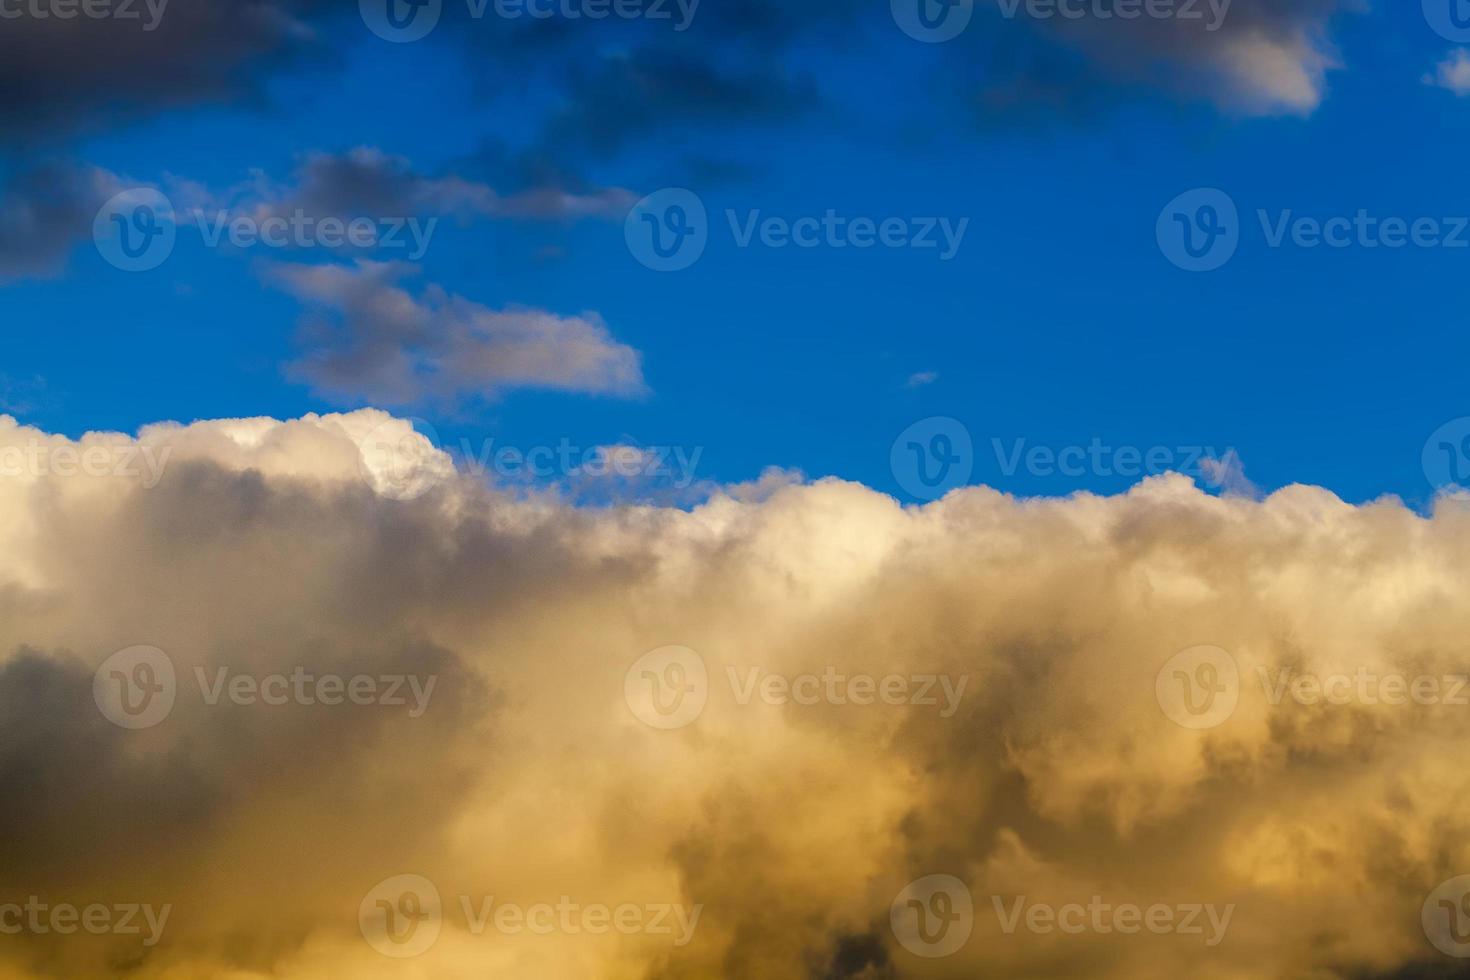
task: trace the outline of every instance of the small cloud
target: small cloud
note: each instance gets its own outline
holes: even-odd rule
[[[939,376],[937,372],[931,371],[921,371],[910,375],[903,386],[908,389],[913,389],[925,386],[937,381]]]
[[[310,383],[318,394],[335,399],[400,406],[423,402],[495,397],[512,389],[529,388],[634,398],[646,393],[639,352],[615,339],[601,317],[591,311],[570,317],[532,308],[491,309],[432,284],[414,293],[401,282],[417,274],[416,266],[362,261],[352,265],[273,264],[262,268],[264,281],[296,298],[306,309],[301,338],[307,352],[287,369],[290,377]]]
[[[1423,83],[1450,91],[1460,97],[1470,95],[1470,51],[1465,48],[1457,48],[1446,59],[1437,65],[1434,73],[1423,76]]]
[[[1260,499],[1262,495],[1258,487],[1246,477],[1244,467],[1239,455],[1234,449],[1229,449],[1219,459],[1209,458],[1201,459],[1200,466],[1204,483],[1218,489],[1226,496],[1241,496],[1253,499]]]

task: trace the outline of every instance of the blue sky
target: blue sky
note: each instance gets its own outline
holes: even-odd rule
[[[889,465],[898,433],[926,417],[958,419],[974,441],[970,480],[1024,495],[1121,490],[1134,480],[1091,465],[1075,476],[1006,468],[1004,456],[1024,447],[1167,447],[1185,461],[1194,447],[1236,451],[1250,482],[1267,491],[1296,481],[1323,485],[1356,502],[1390,492],[1424,505],[1433,491],[1420,457],[1431,432],[1470,411],[1457,370],[1470,352],[1461,320],[1470,248],[1270,247],[1256,213],[1445,220],[1470,213],[1458,171],[1467,151],[1467,86],[1425,82],[1458,49],[1412,4],[1361,10],[1310,3],[1280,31],[1308,36],[1332,60],[1309,104],[1263,103],[1251,86],[1197,69],[1209,48],[1167,49],[1157,73],[1118,68],[1141,58],[1110,23],[1084,39],[998,18],[985,3],[963,36],[939,45],[910,40],[882,8],[792,27],[771,49],[722,35],[723,17],[710,0],[687,31],[586,22],[539,52],[502,44],[503,23],[448,18],[422,42],[392,45],[374,36],[348,6],[302,4],[313,38],[305,54],[246,58],[219,94],[121,100],[127,111],[62,114],[39,133],[19,127],[3,164],[11,181],[43,160],[104,169],[127,186],[232,188],[257,171],[286,186],[305,157],[371,147],[434,179],[456,178],[496,189],[620,189],[634,199],[669,186],[693,190],[708,212],[708,246],[690,268],[662,273],[639,264],[616,207],[589,217],[478,215],[447,207],[407,284],[413,293],[435,288],[489,310],[524,307],[566,317],[596,313],[614,343],[637,351],[643,384],[637,392],[598,383],[464,385],[383,407],[427,420],[446,444],[698,446],[700,478],[729,482],[754,479],[767,465],[854,479],[912,500]],[[338,265],[402,255],[309,248],[210,248],[187,226],[164,264],[145,273],[114,269],[82,234],[46,272],[12,277],[0,289],[7,331],[6,402],[21,419],[52,431],[132,430],[151,421],[332,411],[377,402],[373,392],[326,392],[287,367],[311,352],[301,326],[311,304],[270,282],[271,264]],[[725,212],[793,220],[831,211],[845,220],[968,221],[953,258],[920,248],[740,247]],[[1172,265],[1155,236],[1164,204],[1193,188],[1220,188],[1239,208],[1239,249],[1221,269],[1196,274]],[[720,66],[737,96],[677,76],[672,98],[613,91],[596,73],[654,50]]]

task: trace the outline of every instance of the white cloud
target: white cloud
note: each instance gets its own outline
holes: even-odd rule
[[[857,484],[770,477],[757,493],[717,494],[696,508],[576,507],[506,496],[460,473],[406,422],[367,410],[291,420],[221,420],[70,439],[0,421],[0,463],[41,462],[0,479],[0,851],[12,893],[75,901],[173,903],[164,943],[146,950],[124,938],[19,934],[0,944],[0,974],[16,977],[399,976],[404,964],[381,957],[359,935],[358,903],[390,874],[418,873],[437,883],[448,915],[441,939],[411,966],[432,977],[750,977],[807,980],[865,953],[873,976],[1036,976],[1089,978],[1407,975],[1436,954],[1420,929],[1420,905],[1439,882],[1470,869],[1459,804],[1470,786],[1463,762],[1470,712],[1446,703],[1270,704],[1256,673],[1463,675],[1470,604],[1470,507],[1448,498],[1427,518],[1391,500],[1355,507],[1318,488],[1294,486],[1261,499],[1209,496],[1175,475],[1146,481],[1122,496],[1019,500],[978,487],[914,508]],[[363,707],[210,705],[190,690],[196,670],[255,674],[299,668],[369,675],[398,670],[439,679],[423,717]],[[647,934],[514,936],[468,929],[458,898],[494,895],[499,903],[702,903],[704,912],[688,946]],[[993,908],[1029,901],[1235,905],[1224,943],[1148,933],[1003,931]],[[795,676],[940,674],[969,681],[951,717],[921,704],[739,703],[729,670]],[[961,877],[975,896],[974,938],[945,960],[906,954],[888,931],[889,904],[911,879],[937,872]],[[142,643],[167,652],[182,684],[172,715],[152,729],[126,732],[101,718],[91,675],[113,653]],[[626,672],[644,653],[672,643],[696,650],[711,678],[705,712],[687,728],[661,732],[640,722],[624,701]],[[1239,705],[1213,730],[1188,730],[1165,716],[1156,681],[1176,653],[1206,643],[1226,650],[1239,668]],[[167,463],[158,477],[60,472],[84,451],[146,449]],[[411,500],[395,492],[404,473],[429,481]]]
[[[1445,60],[1438,64],[1434,73],[1425,75],[1423,81],[1427,84],[1445,89],[1461,97],[1470,95],[1470,50],[1463,48],[1457,48],[1448,55]]]

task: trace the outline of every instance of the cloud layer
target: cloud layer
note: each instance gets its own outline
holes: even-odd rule
[[[1463,829],[1465,706],[1373,701],[1274,704],[1256,674],[1453,676],[1468,669],[1470,510],[1450,499],[1425,518],[1391,500],[1355,508],[1320,489],[1293,486],[1262,500],[1210,497],[1179,476],[1149,480],[1122,497],[1021,501],[979,487],[915,509],[859,485],[829,480],[712,499],[690,510],[637,507],[582,509],[507,494],[464,475],[405,423],[370,409],[345,415],[173,424],[72,442],[6,421],[0,427],[0,858],[7,870],[0,900],[171,904],[163,941],[22,932],[0,942],[0,976],[809,978],[818,977],[1358,978],[1455,975],[1420,925],[1425,899],[1440,882],[1470,870]],[[383,705],[206,703],[194,670],[259,676],[290,673],[435,676],[434,696],[421,716]],[[500,902],[702,906],[690,943],[657,934],[473,931],[459,897]],[[1006,930],[994,905],[1087,903],[1234,906],[1219,944],[1188,934]],[[94,698],[93,673],[113,653],[142,644],[164,650],[179,674],[178,700],[161,724],[132,732],[107,721]],[[385,958],[359,933],[359,906],[380,881],[406,873],[432,880],[445,905],[439,940],[416,960]],[[748,677],[964,677],[951,712],[926,704],[740,701]],[[890,906],[909,882],[936,873],[963,881],[975,907],[971,939],[941,959],[914,955],[890,929]],[[708,669],[707,703],[689,724],[666,731],[643,722],[625,695],[633,662],[669,644],[691,649]],[[1223,649],[1239,668],[1238,704],[1212,728],[1176,724],[1156,684],[1170,658],[1204,644]]]

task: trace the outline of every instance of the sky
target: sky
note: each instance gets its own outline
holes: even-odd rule
[[[710,980],[1448,980],[1470,976],[1470,774],[1470,407],[1457,380],[1470,208],[1458,177],[1470,104],[1470,6],[1456,0],[394,0],[0,0],[0,296],[8,345],[0,365],[0,980],[127,977],[131,980]]]
[[[918,501],[890,465],[894,441],[917,421],[952,418],[970,439],[968,481],[1028,496],[1120,491],[1159,467],[1200,473],[1195,456],[1234,457],[1253,486],[1322,485],[1355,502],[1393,493],[1422,508],[1444,481],[1422,465],[1430,435],[1470,412],[1449,374],[1465,353],[1452,219],[1470,210],[1453,177],[1470,74],[1453,30],[1413,4],[1247,3],[1191,21],[1042,18],[980,2],[957,37],[934,43],[908,36],[894,11],[861,4],[678,6],[633,20],[508,17],[453,1],[422,40],[384,41],[351,4],[250,4],[251,25],[185,9],[74,28],[101,52],[93,77],[39,86],[39,108],[8,111],[6,218],[0,225],[8,347],[4,403],[20,419],[71,435],[165,420],[276,416],[376,405],[423,420],[445,447],[680,446],[706,481],[751,481],[768,467],[852,479]],[[356,268],[370,262],[403,262],[388,288],[454,296],[485,310],[531,309],[564,319],[590,313],[636,377],[546,373],[528,365],[466,368],[460,380],[385,387],[365,362],[347,363],[374,327],[341,322],[332,341],[302,323],[324,312],[271,272],[284,266]],[[101,192],[153,187],[178,211],[181,228],[163,264],[131,273],[108,264],[90,234]],[[318,218],[437,221],[421,246],[406,232],[372,248],[330,247],[309,234],[283,246],[234,247],[206,229],[269,206]],[[1237,249],[1222,267],[1199,273],[1172,263],[1156,232],[1165,205],[1195,188],[1219,188],[1238,208]],[[663,272],[638,261],[624,219],[634,201],[667,188],[689,189],[707,213],[700,255],[687,267]],[[1285,220],[1353,217],[1435,219],[1446,244],[1374,249],[1357,234],[1345,246],[1272,244],[1268,229]],[[802,246],[762,236],[757,224],[829,215],[835,226]],[[906,246],[848,244],[848,223],[888,220]]]

